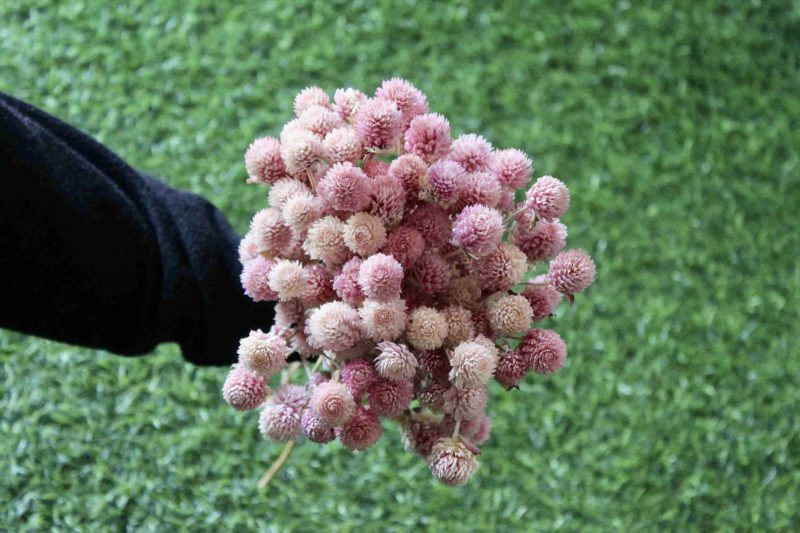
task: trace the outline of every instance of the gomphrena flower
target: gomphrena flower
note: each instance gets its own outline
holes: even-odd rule
[[[529,208],[533,209],[538,217],[545,220],[551,220],[561,218],[566,212],[569,206],[570,195],[569,190],[563,182],[551,176],[545,176],[538,179],[526,194],[526,204]]]
[[[344,366],[342,370],[342,381],[348,388],[356,402],[359,403],[361,398],[375,378],[375,373],[372,365],[367,359],[359,358],[348,361]]]
[[[402,116],[402,128],[406,129],[414,117],[428,112],[428,106],[426,96],[408,81],[400,78],[393,78],[384,81],[380,87],[376,90],[376,97],[391,101],[395,104]]]
[[[433,411],[441,411],[444,405],[445,395],[450,387],[449,382],[445,379],[434,377],[418,392],[417,397],[421,406],[429,409]]]
[[[309,337],[308,341],[312,346],[335,351],[342,351],[352,348],[362,337],[362,327],[360,318],[357,311],[343,302],[336,301],[323,304],[309,315],[306,327]]]
[[[310,407],[320,420],[331,426],[340,426],[346,423],[354,413],[356,406],[354,399],[347,386],[341,382],[328,381],[315,387],[310,403]]]
[[[358,282],[359,271],[364,260],[359,257],[351,257],[342,267],[339,273],[334,277],[333,284],[333,288],[340,299],[352,306],[359,306],[364,298],[364,294]]]
[[[460,164],[467,172],[484,171],[490,170],[492,159],[492,146],[484,137],[474,134],[463,134],[453,141],[448,158]]]
[[[250,232],[260,251],[271,256],[278,254],[289,243],[292,236],[291,231],[284,223],[279,210],[274,208],[265,208],[256,213],[251,221],[250,228]]]
[[[362,262],[359,270],[358,283],[364,293],[368,298],[379,301],[386,301],[398,299],[401,293],[401,286],[404,274],[402,266],[393,257],[379,253],[371,256]]]
[[[443,310],[443,314],[447,323],[448,329],[448,336],[447,341],[449,345],[453,346],[471,339],[474,335],[474,325],[472,321],[472,313],[467,309],[458,305],[450,305]]]
[[[276,335],[267,334],[258,329],[250,332],[248,336],[241,339],[238,348],[239,365],[268,379],[286,365],[286,358],[290,352],[285,340]]]
[[[416,308],[410,315],[406,331],[406,337],[409,343],[415,348],[419,350],[434,350],[440,348],[443,344],[447,336],[447,322],[443,315],[437,310],[433,308],[424,306]]]
[[[410,214],[408,218],[408,224],[419,231],[422,235],[428,247],[435,248],[443,245],[451,238],[451,224],[449,216],[445,210],[434,204],[427,203],[421,205]]]
[[[403,268],[407,269],[413,266],[425,249],[425,242],[420,232],[412,227],[404,226],[399,226],[388,235],[386,243],[383,250],[383,253],[391,256],[399,262]]]
[[[431,374],[435,380],[449,383],[449,373],[451,368],[448,356],[443,349],[436,349],[438,350],[419,351],[417,355],[418,362],[421,369]]]
[[[302,264],[298,261],[279,259],[275,263],[269,274],[269,287],[278,294],[279,300],[288,300],[302,297],[308,289],[308,278]]]
[[[594,282],[596,275],[596,267],[588,253],[580,249],[573,249],[559,254],[550,262],[547,279],[559,292],[570,295],[581,292]]]
[[[371,409],[362,406],[358,406],[353,415],[343,427],[336,429],[336,434],[343,446],[355,451],[360,451],[374,446],[381,436],[382,431],[378,415]]]
[[[375,341],[389,341],[397,339],[404,331],[407,323],[406,306],[404,299],[397,299],[383,302],[367,299],[359,309],[359,314],[362,319],[365,335]]]
[[[344,89],[337,89],[334,94],[334,109],[344,121],[349,121],[355,109],[359,104],[367,99],[367,96],[362,92],[356,89],[350,88]]]
[[[428,166],[422,158],[415,154],[405,154],[400,156],[391,163],[389,169],[388,174],[400,182],[406,193],[407,201],[414,202],[418,199],[421,185],[421,179],[428,170]]]
[[[268,203],[270,207],[275,208],[277,212],[281,212],[287,200],[299,194],[305,193],[311,195],[312,193],[311,189],[302,182],[296,179],[289,177],[277,180],[270,188],[268,194]]]
[[[450,304],[462,306],[466,308],[471,308],[478,303],[482,293],[482,286],[480,280],[473,276],[465,276],[452,279],[447,291],[447,299]]]
[[[411,120],[405,135],[405,151],[418,156],[427,163],[432,163],[447,155],[450,151],[451,143],[449,122],[445,117],[437,113],[431,113],[417,116]]]
[[[551,374],[562,368],[567,356],[567,347],[563,340],[555,331],[544,329],[532,329],[525,336],[519,345],[518,350],[526,360],[530,369],[539,374]]]
[[[525,376],[529,368],[528,362],[525,357],[519,351],[515,350],[506,353],[499,358],[495,374],[495,380],[508,390],[517,387]]]
[[[467,173],[462,180],[458,182],[456,211],[460,211],[466,206],[478,204],[489,207],[498,207],[502,196],[502,189],[500,183],[494,175],[486,171],[477,171]]]
[[[301,301],[297,299],[279,301],[275,306],[275,312],[274,321],[276,326],[289,328],[299,323],[302,319],[304,315],[305,309]]]
[[[466,206],[458,215],[452,229],[452,235],[453,243],[461,247],[468,253],[479,256],[488,254],[499,245],[504,231],[503,218],[498,210],[481,205]]]
[[[241,275],[241,281],[245,294],[255,301],[272,301],[277,300],[278,294],[269,287],[269,274],[275,263],[272,261],[259,256],[245,265]]]
[[[282,219],[287,226],[295,232],[302,232],[307,230],[309,226],[321,216],[322,208],[321,204],[315,196],[308,192],[301,192],[291,196],[285,201],[281,210]]]
[[[477,471],[479,464],[473,452],[464,444],[463,439],[458,438],[443,438],[434,444],[428,459],[432,474],[441,482],[447,485],[458,486],[466,484]]]
[[[548,283],[544,282],[545,283],[529,285],[521,294],[527,300],[531,307],[532,311],[532,321],[538,321],[542,320],[552,315],[562,299],[562,294],[556,290],[553,286]]]
[[[248,233],[239,241],[238,252],[240,262],[244,267],[250,262],[260,256],[259,247],[252,234]]]
[[[460,389],[454,386],[445,393],[444,400],[443,411],[463,420],[472,420],[483,414],[488,403],[488,393],[485,387],[469,388]]]
[[[224,400],[232,407],[241,411],[253,409],[257,407],[264,402],[268,391],[266,380],[261,376],[241,365],[233,365],[229,373],[223,386],[222,393]]]
[[[443,205],[449,204],[457,199],[463,182],[467,175],[463,168],[458,163],[447,160],[443,160],[435,163],[430,167],[428,177],[428,188],[435,201]]]
[[[451,269],[450,265],[442,256],[435,252],[427,252],[417,259],[411,271],[412,276],[420,286],[422,290],[430,294],[435,294],[446,290],[449,285],[451,276]]]
[[[313,133],[321,138],[325,138],[331,131],[344,125],[343,122],[336,112],[332,110],[329,106],[313,105],[305,109],[299,117],[299,123],[301,127]]]
[[[408,380],[394,380],[380,377],[376,377],[367,389],[367,394],[370,410],[379,416],[396,417],[402,414],[407,408],[413,396],[413,383]]]
[[[314,307],[335,299],[337,295],[333,288],[331,273],[326,267],[320,264],[310,264],[305,267],[307,286],[306,290],[301,297],[302,302],[304,306]]]
[[[278,140],[272,137],[264,137],[255,140],[248,148],[245,154],[245,165],[249,178],[247,183],[252,183],[271,184],[280,179],[286,176],[286,169],[280,153],[281,148]]]
[[[307,390],[305,386],[294,384],[285,384],[277,388],[271,399],[271,403],[277,403],[285,405],[300,413],[307,407],[310,398]]]
[[[331,132],[327,134],[323,142],[323,148],[326,159],[331,163],[350,162],[352,163],[360,159],[363,154],[363,148],[361,140],[352,127],[342,126],[332,130]]]
[[[533,262],[551,259],[564,248],[567,236],[567,227],[557,220],[552,221],[540,220],[533,222],[532,213],[526,212],[517,218],[517,224],[514,229],[511,239],[527,256]]]
[[[431,415],[426,413],[422,413],[412,417],[403,424],[401,430],[401,439],[405,450],[419,455],[423,458],[427,458],[430,454],[435,443],[439,441],[441,435],[439,422]]]
[[[333,266],[341,264],[350,257],[351,253],[344,242],[344,222],[333,216],[326,216],[316,221],[309,227],[307,235],[302,247],[311,259],[322,260],[326,265]]]
[[[369,179],[363,171],[349,162],[337,163],[330,168],[317,186],[317,191],[320,197],[326,205],[333,209],[348,212],[357,212],[367,207],[369,203]]]
[[[472,388],[483,386],[491,380],[494,374],[497,361],[494,353],[484,345],[474,342],[463,342],[455,347],[450,357],[451,369],[449,376],[451,382],[459,389]]]
[[[513,189],[519,189],[525,187],[529,182],[533,169],[533,164],[529,157],[523,152],[517,149],[507,149],[494,152],[494,156],[491,164],[491,168],[501,185]]]
[[[281,155],[288,173],[297,176],[301,175],[322,157],[323,153],[322,139],[310,131],[301,129],[294,129],[281,138]]]
[[[379,159],[369,159],[361,163],[361,168],[367,176],[374,179],[379,177],[388,175],[389,164]]]
[[[499,298],[487,305],[487,313],[492,330],[498,337],[511,336],[525,332],[528,328],[532,319],[533,311],[527,299],[520,295],[514,294],[510,294]]]
[[[386,241],[386,231],[381,218],[363,212],[359,212],[349,217],[345,225],[343,235],[345,245],[353,252],[362,256],[369,256],[375,253],[383,247]]]
[[[473,266],[475,275],[480,279],[484,286],[490,290],[506,290],[517,284],[521,283],[528,268],[528,260],[525,254],[516,246],[512,244],[500,243],[496,248],[484,256],[475,261]]]
[[[411,380],[416,374],[418,364],[415,355],[404,345],[391,342],[382,342],[377,345],[379,353],[374,362],[375,369],[378,375],[384,378],[392,380]]]
[[[312,409],[306,409],[301,416],[301,430],[306,437],[313,442],[320,444],[331,442],[335,437],[334,431],[333,427],[325,423],[322,419],[318,417]]]
[[[372,98],[361,103],[355,113],[355,129],[362,140],[365,147],[380,149],[387,148],[396,142],[402,132],[403,118],[395,103],[383,98]]]
[[[321,88],[314,86],[310,86],[305,88],[296,95],[293,108],[297,117],[300,117],[304,111],[313,106],[317,106],[330,107],[330,99],[326,92]]]
[[[279,443],[291,441],[297,437],[301,429],[300,424],[301,412],[287,405],[280,403],[267,403],[262,410],[259,419],[259,428],[262,435],[268,440]]]

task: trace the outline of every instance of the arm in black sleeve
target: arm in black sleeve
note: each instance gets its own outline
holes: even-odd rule
[[[240,268],[237,250],[239,239],[222,214],[202,197],[173,189],[137,171],[87,135],[25,103],[0,93],[0,166],[5,183],[0,210],[0,327],[128,355],[148,353],[161,342],[178,342],[186,359],[198,365],[223,365],[235,361],[237,341],[251,329],[271,327],[274,307],[266,303],[255,304],[243,294],[239,281]]]

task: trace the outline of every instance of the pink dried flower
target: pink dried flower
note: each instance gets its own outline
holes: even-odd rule
[[[297,117],[301,116],[303,112],[312,106],[321,106],[329,108],[330,104],[329,96],[327,94],[323,89],[315,86],[309,86],[300,91],[295,97],[293,109]]]
[[[275,263],[272,261],[259,256],[245,265],[241,275],[241,281],[245,294],[255,301],[272,301],[277,300],[278,296],[269,286],[269,274]]]
[[[306,330],[309,336],[308,341],[314,347],[336,351],[343,351],[351,348],[362,338],[361,321],[357,311],[343,302],[335,301],[324,304],[311,313],[306,325]]]
[[[278,302],[275,306],[275,313],[274,320],[275,324],[281,327],[291,327],[296,324],[299,324],[303,318],[305,312],[305,308],[300,300],[294,299]]]
[[[271,403],[286,405],[294,410],[299,414],[307,407],[310,398],[306,387],[295,384],[285,384],[276,389],[271,399]]]
[[[329,106],[312,105],[306,108],[299,117],[299,123],[301,127],[313,133],[324,139],[331,131],[344,125],[337,113],[331,110]]]
[[[330,442],[335,438],[334,430],[315,414],[312,409],[306,409],[301,416],[301,430],[306,437],[313,442],[323,444]]]
[[[278,180],[270,187],[268,194],[268,204],[280,212],[283,208],[287,200],[300,194],[305,194],[312,195],[312,191],[305,184],[298,180],[290,177],[286,177]]]
[[[346,423],[355,411],[356,405],[352,396],[347,386],[338,382],[329,381],[319,385],[315,388],[310,402],[310,406],[314,413],[325,423],[331,426],[340,426]]]
[[[358,279],[360,268],[364,260],[358,257],[353,257],[345,263],[340,272],[334,278],[333,283],[333,287],[337,295],[344,301],[350,305],[355,306],[359,306],[365,297],[358,283]]]
[[[509,212],[514,210],[515,204],[515,191],[513,190],[503,189],[497,208],[504,212]]]
[[[374,379],[368,388],[367,395],[371,411],[379,416],[396,417],[402,414],[407,408],[413,396],[413,385],[411,381],[407,380],[392,380],[378,377]]]
[[[384,161],[377,159],[369,159],[363,163],[361,168],[367,176],[374,179],[388,174],[389,164]]]
[[[419,391],[418,398],[421,406],[435,411],[439,411],[443,408],[445,395],[449,388],[449,384],[445,381],[437,379],[432,379],[426,386]]]
[[[278,209],[268,208],[261,210],[254,215],[250,225],[250,233],[261,251],[270,255],[276,254],[289,243],[292,235],[290,229],[284,224]]]
[[[440,204],[445,205],[457,199],[463,182],[467,175],[463,168],[457,163],[447,160],[435,162],[430,168],[428,176],[428,180],[430,191],[434,199]]]
[[[323,147],[325,156],[330,163],[349,162],[354,163],[361,158],[363,151],[363,147],[360,139],[351,127],[343,126],[334,129],[327,134],[323,142]]]
[[[274,265],[269,274],[269,287],[278,294],[279,300],[288,300],[301,297],[305,293],[308,288],[308,278],[302,264],[298,261],[279,259]]]
[[[334,94],[334,109],[345,122],[350,119],[354,111],[359,104],[367,100],[367,96],[359,90],[351,88],[344,89],[337,89]]]
[[[454,486],[460,486],[465,484],[470,480],[480,466],[474,454],[460,438],[441,438],[433,447],[428,459],[431,471],[435,478],[444,484]]]
[[[286,168],[289,173],[296,176],[301,175],[322,157],[323,153],[322,138],[309,131],[297,128],[293,129],[281,137],[281,156],[284,162]]]
[[[375,378],[375,373],[372,365],[367,359],[354,359],[347,362],[343,368],[341,377],[343,382],[348,388],[356,402],[359,403],[363,395]]]
[[[388,175],[384,175],[374,178],[370,186],[369,196],[370,202],[368,210],[370,214],[380,217],[388,228],[399,224],[403,217],[406,201],[406,194],[398,180]]]
[[[315,350],[311,348],[311,347],[308,343],[306,334],[299,325],[298,328],[295,332],[294,336],[290,339],[289,343],[293,352],[305,357],[309,357],[316,354]]]
[[[291,352],[284,339],[275,335],[266,334],[259,329],[251,331],[248,336],[241,339],[239,343],[238,352],[239,362],[242,367],[268,379],[286,365],[286,358]]]
[[[469,310],[457,305],[451,305],[442,310],[448,325],[448,336],[447,340],[448,344],[453,346],[471,339],[474,335],[474,325],[472,321],[472,314]]]
[[[522,340],[518,348],[521,355],[526,359],[528,366],[535,372],[541,374],[550,374],[562,368],[567,356],[567,350],[566,345],[562,339],[555,331],[543,329],[531,329]]]
[[[387,301],[396,299],[400,297],[402,280],[404,275],[402,266],[393,257],[378,253],[368,258],[362,263],[359,271],[358,282],[364,294],[369,298],[379,301]]]
[[[406,226],[401,226],[390,232],[382,252],[393,257],[406,269],[410,268],[422,254],[425,248],[425,242],[420,232],[413,228]]]
[[[240,365],[233,365],[227,377],[222,389],[222,394],[225,401],[232,407],[241,411],[253,409],[257,407],[264,402],[269,389],[264,378],[249,370]]]
[[[440,207],[434,204],[422,204],[408,217],[408,225],[418,230],[422,235],[428,247],[433,248],[439,247],[443,245],[450,239],[451,233],[451,224],[448,213]]]
[[[428,169],[427,165],[423,159],[414,154],[404,154],[395,159],[390,165],[388,174],[399,181],[406,193],[407,201],[411,202],[417,200],[421,185],[420,181]]]
[[[492,423],[490,418],[485,413],[474,420],[470,422],[471,429],[470,433],[464,435],[472,441],[475,445],[480,445],[487,441],[491,435]]]
[[[239,259],[242,266],[246,266],[247,264],[260,256],[259,247],[254,237],[251,233],[247,233],[240,241],[238,248]]]
[[[487,306],[487,312],[490,324],[494,333],[499,337],[507,336],[511,336],[525,332],[528,328],[532,319],[532,310],[530,305],[524,297],[520,295],[506,295],[497,299]]]
[[[528,302],[531,306],[533,314],[531,319],[534,321],[542,320],[550,316],[558,306],[562,299],[562,294],[556,290],[553,286],[548,283],[543,285],[529,285],[521,294]]]
[[[467,206],[458,214],[452,231],[453,243],[461,247],[470,254],[481,256],[489,253],[499,245],[504,231],[503,218],[498,210],[480,205]]]
[[[489,290],[506,290],[517,284],[521,283],[528,268],[527,256],[513,244],[500,243],[498,247],[486,255],[474,262],[474,274],[482,281],[485,288]]]
[[[466,206],[478,204],[493,208],[498,207],[502,194],[502,189],[498,180],[493,174],[485,171],[474,171],[466,174],[459,183],[456,206],[456,211],[460,211]]]
[[[430,454],[434,445],[440,438],[439,424],[432,415],[420,414],[410,419],[402,425],[401,432],[401,439],[405,450],[419,455],[423,458],[427,458]]]
[[[479,135],[471,134],[463,134],[453,141],[448,158],[460,164],[467,172],[484,171],[489,170],[492,162],[492,146],[485,138]]]
[[[366,300],[358,311],[362,319],[366,336],[375,341],[388,341],[393,340],[400,336],[405,329],[407,321],[405,300],[399,299],[384,302],[380,302],[372,300]]]
[[[344,222],[333,216],[326,216],[316,221],[310,226],[305,240],[303,244],[303,249],[311,259],[320,260],[329,266],[336,266],[347,260],[352,255],[345,244],[343,236],[344,230]]]
[[[569,190],[563,182],[551,176],[545,176],[538,179],[526,194],[526,205],[535,211],[538,218],[546,220],[551,220],[561,218],[566,212],[569,206]]]
[[[411,313],[409,322],[406,331],[406,337],[409,343],[415,348],[419,350],[434,350],[442,346],[447,336],[447,323],[443,315],[435,309],[430,307],[419,307]]]
[[[564,248],[567,236],[567,227],[557,220],[552,221],[540,220],[536,221],[534,226],[530,226],[533,222],[531,213],[525,213],[517,218],[517,224],[512,235],[511,239],[528,257],[533,262],[551,259]]]
[[[426,163],[431,163],[447,155],[450,151],[451,143],[449,122],[445,117],[437,113],[431,113],[418,116],[411,120],[405,135],[405,148],[406,152],[420,156]]]
[[[491,328],[488,317],[487,311],[485,307],[477,307],[472,309],[473,321],[475,329],[476,335],[488,336],[491,335]]]
[[[356,212],[365,208],[369,203],[369,179],[361,169],[348,162],[337,163],[330,168],[317,186],[317,191],[320,197],[326,205],[333,209],[348,212]]]
[[[459,389],[472,388],[483,386],[493,377],[497,361],[495,356],[490,349],[478,343],[472,342],[462,342],[453,351],[450,357],[451,369],[449,376],[450,381]]]
[[[454,386],[445,393],[443,410],[447,413],[451,414],[464,420],[472,420],[483,414],[488,403],[488,393],[485,387],[472,388],[468,389],[460,389]]]
[[[336,293],[333,288],[331,274],[326,267],[320,264],[308,264],[305,268],[307,279],[307,288],[301,299],[304,304],[310,307],[321,305],[321,304],[335,299]]]
[[[413,277],[424,291],[430,294],[435,294],[444,291],[449,286],[450,280],[450,264],[438,254],[434,252],[426,252],[414,264],[411,273]]]
[[[476,277],[470,276],[464,276],[452,280],[448,288],[447,295],[448,302],[453,305],[458,305],[467,308],[471,308],[477,304],[480,299],[482,292],[481,282]]]
[[[286,169],[280,154],[280,142],[276,139],[272,137],[263,137],[252,142],[245,153],[245,164],[247,172],[249,176],[248,183],[252,183],[271,184],[286,175]]]
[[[451,367],[448,357],[444,350],[420,351],[417,356],[419,367],[423,370],[432,374],[434,381],[445,382],[449,382],[449,374]]]
[[[269,440],[278,443],[288,442],[296,438],[300,432],[300,412],[287,405],[278,403],[268,403],[261,412],[259,419],[259,428],[263,436]]]
[[[305,192],[301,192],[294,195],[287,199],[284,203],[281,211],[282,219],[289,228],[296,232],[302,232],[307,230],[311,223],[320,218],[322,209],[320,203],[316,197],[309,193]]]
[[[402,115],[402,128],[406,129],[414,117],[428,112],[428,106],[426,96],[408,81],[400,78],[393,78],[383,82],[376,92],[376,98],[382,98],[393,102]]]
[[[518,386],[528,371],[528,363],[526,359],[518,350],[506,352],[498,361],[495,376],[496,381],[502,385],[505,389],[509,390]]]
[[[372,98],[361,103],[355,113],[355,129],[366,147],[381,149],[389,147],[396,142],[402,131],[402,115],[393,102],[382,98]]]
[[[404,345],[391,342],[382,342],[377,345],[379,353],[374,362],[376,372],[380,376],[387,379],[396,381],[401,380],[410,380],[415,376],[418,364],[415,355]]]
[[[515,189],[519,189],[525,187],[529,181],[532,173],[533,167],[532,162],[525,153],[517,149],[508,149],[495,152],[491,166],[501,185]]]
[[[386,243],[386,231],[383,223],[381,219],[377,217],[363,212],[359,212],[351,216],[347,221],[344,228],[343,236],[345,244],[351,251],[362,256],[369,256],[377,252]]]
[[[596,267],[588,253],[581,249],[575,249],[560,253],[550,262],[547,279],[556,290],[565,294],[572,295],[584,290],[593,283],[596,277]]]
[[[361,406],[358,406],[349,421],[342,427],[336,429],[336,434],[343,446],[355,451],[360,451],[372,447],[380,438],[382,431],[379,418],[372,410]]]

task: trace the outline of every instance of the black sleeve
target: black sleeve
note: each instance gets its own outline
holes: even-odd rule
[[[270,328],[274,308],[268,303],[255,304],[243,294],[239,280],[240,267],[237,250],[239,239],[221,212],[197,195],[175,190],[137,171],[87,135],[25,103],[0,93],[0,167],[5,184],[0,202],[0,327],[127,355],[146,354],[161,342],[178,342],[186,359],[198,365],[224,365],[235,361],[237,341],[252,328]]]

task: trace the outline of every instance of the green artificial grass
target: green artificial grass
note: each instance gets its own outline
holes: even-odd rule
[[[0,89],[23,98],[97,136],[134,165],[178,186],[206,195],[241,229],[265,200],[264,189],[245,186],[242,154],[253,137],[276,132],[290,117],[293,94],[306,85],[360,87],[368,92],[392,74],[406,77],[428,94],[432,109],[450,116],[455,133],[480,132],[499,147],[518,146],[534,156],[537,173],[561,176],[572,188],[569,246],[587,248],[598,263],[598,283],[547,323],[567,339],[570,355],[565,369],[550,377],[529,377],[519,391],[492,390],[493,437],[483,448],[481,471],[469,486],[457,489],[437,485],[421,461],[403,452],[394,426],[376,448],[356,456],[338,446],[301,445],[264,494],[254,484],[281,450],[259,439],[255,414],[235,414],[218,394],[226,369],[194,369],[170,345],[145,358],[129,359],[3,331],[0,335],[2,393],[0,397],[0,530],[307,531],[515,531],[796,530],[800,527],[800,329],[797,215],[800,204],[800,3],[791,0],[675,2],[519,1],[491,7],[482,2],[232,2],[164,1],[108,2],[17,0],[0,3]]]

